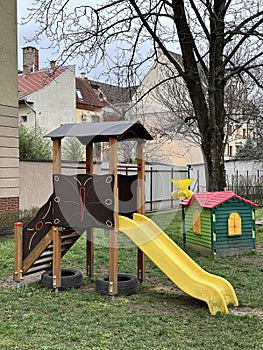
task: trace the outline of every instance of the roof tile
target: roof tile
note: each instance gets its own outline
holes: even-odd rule
[[[53,71],[47,70],[39,71],[32,73],[19,75],[18,78],[18,84],[19,100],[20,100],[33,93],[38,91],[48,85],[52,82],[65,71],[68,69],[65,66],[64,68],[60,68],[56,69]]]
[[[227,201],[232,198],[238,198],[238,199],[247,203],[254,206],[258,205],[254,203],[237,195],[232,191],[220,191],[218,192],[205,192],[195,193],[191,198],[184,201],[181,204],[185,206],[189,206],[196,200],[201,207],[211,209]]]
[[[103,103],[98,97],[94,91],[90,83],[87,79],[77,77],[76,80],[76,89],[80,90],[83,99],[81,99],[77,96],[76,95],[76,100],[77,108],[83,108],[86,104],[87,109],[89,107],[93,107],[94,109],[98,109],[103,108],[104,104]]]

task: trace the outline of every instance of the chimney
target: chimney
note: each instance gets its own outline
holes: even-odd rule
[[[87,73],[83,72],[82,71],[81,76],[82,79],[86,79],[86,74]]]
[[[23,73],[26,74],[39,70],[39,52],[37,48],[30,46],[28,46],[23,48]]]
[[[56,60],[50,60],[50,68],[52,71],[55,70],[56,62]]]

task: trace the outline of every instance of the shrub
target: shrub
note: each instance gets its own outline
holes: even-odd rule
[[[23,210],[17,211],[19,210],[14,210],[6,212],[1,212],[0,215],[0,236],[4,236],[9,235],[13,233],[13,228],[14,222],[20,221],[24,223],[24,224],[28,223],[31,219],[33,219],[35,215],[39,208],[33,207],[27,210]]]
[[[51,145],[50,140],[43,138],[44,131],[40,127],[36,127],[36,129],[32,128],[27,128],[21,123],[19,127],[19,154],[20,160],[51,160]]]

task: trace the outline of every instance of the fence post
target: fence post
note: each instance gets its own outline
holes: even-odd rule
[[[150,211],[152,212],[153,208],[153,204],[152,206],[153,202],[153,169],[154,168],[150,167]]]
[[[192,170],[191,165],[187,165],[188,169],[187,171],[188,179],[191,178],[191,177],[190,171]]]
[[[171,193],[173,192],[173,182],[172,181],[174,173],[173,170],[173,166],[171,169]],[[173,199],[171,194],[171,209],[172,207],[173,209]]]

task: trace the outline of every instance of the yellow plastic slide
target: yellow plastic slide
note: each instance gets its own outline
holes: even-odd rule
[[[183,291],[193,297],[205,301],[208,305],[211,315],[215,315],[217,312],[228,313],[228,305],[231,304],[238,307],[238,301],[234,290],[231,284],[223,278],[209,273],[204,270],[196,263],[150,219],[143,215],[134,213],[133,220],[119,215],[119,224],[120,230],[130,238],[144,253],[149,258],[165,273],[170,280],[174,283]]]

